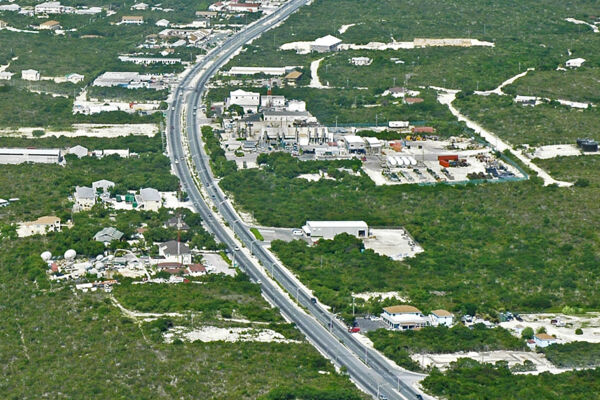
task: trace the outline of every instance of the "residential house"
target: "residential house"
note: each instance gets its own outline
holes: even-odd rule
[[[294,70],[285,75],[284,78],[285,82],[289,84],[291,86],[295,86],[301,77],[302,76],[302,72]]]
[[[543,348],[549,346],[549,345],[557,343],[557,339],[553,336],[549,335],[545,333],[539,333],[534,335],[534,341],[536,346],[539,347]]]
[[[167,228],[174,228],[182,231],[186,231],[189,230],[189,226],[184,221],[177,217],[173,217],[169,219],[168,219],[164,226]]]
[[[68,151],[69,154],[73,154],[80,158],[87,156],[89,152],[87,148],[80,145],[76,145],[76,146],[71,147]]]
[[[320,53],[336,51],[342,42],[343,41],[331,35],[328,35],[317,39],[311,43],[310,47],[311,51],[314,51]]]
[[[430,315],[431,325],[434,326],[439,326],[443,325],[448,327],[452,326],[454,322],[453,318],[455,318],[453,314],[446,310],[440,309],[431,311]]]
[[[168,27],[170,23],[168,20],[164,19],[159,19],[155,24],[156,26],[163,27]]]
[[[0,71],[0,80],[11,80],[14,73],[13,73],[6,71]]]
[[[25,80],[34,81],[39,81],[40,79],[40,73],[36,70],[30,69],[26,69],[28,70],[22,70],[21,73],[21,79]]]
[[[123,16],[121,22],[123,24],[137,24],[139,25],[144,23],[144,21],[143,16]]]
[[[215,11],[196,11],[195,15],[198,17],[213,18],[217,16],[219,14]]]
[[[277,108],[281,109],[286,106],[286,101],[285,96],[279,95],[274,95],[268,94],[264,96],[261,96],[260,101],[261,99],[261,107],[264,108]]]
[[[96,194],[93,188],[89,187],[83,187],[77,186],[74,196],[75,200],[75,205],[81,210],[89,210],[95,205],[96,201]]]
[[[84,75],[79,74],[75,73],[72,73],[65,76],[65,77],[68,82],[75,84],[82,82],[84,79]]]
[[[415,307],[408,305],[398,305],[384,308],[381,316],[384,322],[390,329],[399,330],[411,330],[424,327],[429,325],[429,319],[424,316],[420,310]]]
[[[142,2],[140,3],[136,3],[129,8],[132,10],[141,10],[139,11],[147,10],[148,8],[148,4]]]
[[[405,99],[404,97],[403,103],[409,105],[416,104],[424,102],[424,99],[416,97],[406,97]]]
[[[352,57],[349,61],[350,61],[350,63],[356,66],[366,66],[371,64],[373,60],[371,58],[367,57]]]
[[[412,128],[412,132],[415,134],[432,134],[436,132],[435,128],[427,126],[417,126]]]
[[[517,95],[514,100],[515,102],[524,106],[535,106],[538,104],[539,98],[535,96],[527,96]]]
[[[186,274],[193,277],[201,276],[206,274],[207,272],[206,268],[203,265],[199,264],[190,264],[186,270]]]
[[[106,227],[108,228],[104,228],[95,234],[93,238],[96,241],[105,243],[109,243],[113,241],[119,241],[123,238],[124,234],[115,228],[111,227]]]
[[[586,60],[583,58],[573,58],[575,59],[570,59],[566,61],[565,66],[571,68],[577,68],[581,67]]]
[[[60,23],[57,21],[53,20],[49,20],[49,21],[44,22],[39,25],[38,29],[43,30],[57,30],[61,28]]]
[[[260,4],[258,3],[240,3],[230,2],[227,7],[229,11],[234,12],[244,12],[253,13],[258,12],[260,8]]]
[[[43,216],[34,221],[30,221],[19,223],[17,230],[18,237],[25,237],[35,235],[44,235],[48,232],[59,232],[61,229],[61,219],[55,216]]]
[[[190,264],[192,260],[191,250],[187,244],[172,240],[159,245],[159,255],[165,258],[165,261],[170,262],[179,262],[185,264]]]
[[[402,87],[393,87],[389,89],[388,88],[389,93],[395,98],[403,97],[406,95],[407,91],[407,89]]]
[[[141,204],[144,210],[157,212],[160,208],[162,204],[160,194],[158,190],[151,188],[144,188],[140,190],[139,199],[138,204]]]
[[[102,189],[102,192],[106,192],[111,188],[115,187],[115,183],[111,181],[102,179],[104,180],[102,180],[96,181],[92,183],[92,187],[94,191],[94,192],[98,193],[98,189]]]

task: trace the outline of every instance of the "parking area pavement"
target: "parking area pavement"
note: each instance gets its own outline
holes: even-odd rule
[[[386,327],[384,323],[381,319],[375,319],[375,320],[367,318],[356,318],[357,325],[363,333],[367,332],[372,331]]]
[[[203,264],[207,269],[210,273],[220,273],[231,276],[235,276],[236,270],[229,265],[218,253],[202,253]]]
[[[401,260],[407,257],[412,257],[424,251],[422,247],[412,239],[404,229],[370,229],[371,237],[364,239],[365,248],[371,249],[381,255],[387,256],[395,260]]]

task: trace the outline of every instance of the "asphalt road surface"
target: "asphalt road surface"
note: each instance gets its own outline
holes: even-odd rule
[[[307,0],[292,0],[273,13],[264,17],[228,38],[223,44],[213,50],[184,77],[175,91],[173,101],[167,115],[167,134],[169,153],[173,167],[181,182],[183,190],[188,194],[197,211],[217,238],[228,246],[240,268],[253,280],[260,283],[264,295],[279,308],[283,315],[294,323],[320,352],[339,366],[344,366],[354,382],[370,394],[381,399],[416,399],[418,393],[410,384],[423,376],[393,367],[376,352],[359,342],[333,314],[312,299],[311,294],[306,292],[256,239],[239,218],[216,183],[209,166],[209,160],[204,150],[195,109],[200,107],[202,94],[208,81],[243,45],[279,23],[307,2]],[[183,146],[184,134],[187,138],[191,158],[197,174],[212,203],[237,236],[263,266],[264,271],[239,247],[203,198],[188,166]],[[265,269],[291,296],[286,295],[265,274]],[[184,117],[186,122],[184,127],[182,123]],[[291,298],[295,296],[297,305]]]

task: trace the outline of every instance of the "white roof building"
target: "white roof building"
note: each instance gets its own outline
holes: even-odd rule
[[[371,58],[367,57],[353,57],[350,59],[350,63],[357,66],[364,66],[369,65],[371,64],[373,60]]]
[[[139,199],[139,203],[141,203],[144,209],[148,211],[158,211],[160,208],[162,203],[160,194],[158,190],[151,188],[144,188],[140,190]]]
[[[11,80],[14,73],[13,73],[6,71],[0,71],[0,80]]]
[[[159,19],[155,24],[156,26],[163,27],[168,27],[170,23],[168,20],[164,19]]]
[[[78,145],[71,147],[68,151],[69,154],[75,154],[79,159],[88,155],[88,150],[87,148],[80,145]]]
[[[338,47],[342,42],[342,40],[335,37],[331,35],[326,35],[326,36],[319,38],[312,42],[310,47],[312,51],[321,52],[325,52],[336,51]]]
[[[0,148],[0,164],[17,164],[30,162],[33,163],[59,163],[63,161],[62,153],[60,149],[39,149],[17,148]]]
[[[34,235],[38,234],[40,235],[44,235],[48,232],[56,232],[61,230],[61,219],[55,216],[45,216],[41,217],[34,221],[29,221],[20,223],[17,229],[17,233],[18,237],[25,237]]]
[[[50,2],[46,2],[39,4],[34,7],[34,10],[35,14],[60,14],[64,12],[65,11],[65,7],[60,4],[61,3],[56,1],[52,1]]]
[[[305,234],[310,237],[322,237],[325,239],[333,239],[337,234],[345,233],[360,238],[369,237],[369,229],[367,223],[363,221],[307,221],[305,226],[302,227]]]
[[[130,9],[135,10],[144,10],[148,9],[148,4],[142,2],[140,3],[135,3],[132,7],[131,5]]]
[[[421,311],[415,307],[408,305],[398,305],[384,308],[381,316],[383,320],[390,329],[399,330],[410,330],[424,327],[429,325],[429,319],[423,315]]]
[[[26,69],[28,70],[22,70],[21,73],[21,78],[24,80],[35,81],[39,81],[40,79],[40,73],[36,70],[30,69]]]
[[[84,75],[79,74],[75,73],[73,73],[66,75],[66,77],[65,77],[67,81],[75,84],[83,81],[84,79]]]
[[[581,67],[586,60],[583,58],[575,58],[566,61],[565,66],[571,68],[577,68]]]
[[[344,143],[345,141],[347,151],[351,153],[360,152],[364,152],[365,148],[365,142],[363,138],[359,136],[353,135],[348,135],[343,137]]]
[[[256,113],[260,104],[260,94],[253,92],[248,92],[240,89],[231,92],[229,97],[227,101],[227,107],[230,107],[232,105],[237,105],[243,108],[245,113]]]
[[[96,191],[97,193],[97,189],[102,189],[104,193],[105,192],[109,189],[115,186],[115,183],[111,181],[102,179],[104,180],[102,180],[96,181],[92,183],[92,187],[95,193]]]

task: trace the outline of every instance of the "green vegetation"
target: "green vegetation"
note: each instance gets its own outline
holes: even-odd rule
[[[168,90],[157,90],[144,88],[134,89],[129,89],[122,87],[101,87],[93,86],[88,89],[88,98],[111,99],[123,101],[154,101],[167,99],[168,95]]]
[[[582,137],[594,136],[599,119],[600,113],[597,109],[580,110],[561,105],[557,103],[541,104],[534,107],[523,106],[514,102],[512,96],[504,96],[492,95],[488,96],[468,95],[457,99],[454,105],[462,112],[470,118],[496,134],[514,144],[529,144],[533,146],[548,144],[565,143],[575,143],[576,139]]]
[[[526,76],[519,79],[514,83],[503,90],[507,93],[525,95],[532,95],[554,99],[562,99],[566,100],[597,103],[600,102],[600,84],[598,80],[600,73],[599,68],[587,68],[584,63],[584,66],[580,68],[566,71],[530,71]]]
[[[537,375],[513,375],[505,363],[487,364],[482,364],[470,359],[460,359],[456,362],[451,364],[451,368],[444,373],[434,370],[422,383],[425,389],[434,395],[452,400],[489,399],[501,400],[516,399],[533,399],[546,400],[565,399],[578,400],[597,399],[600,388],[600,369],[571,372],[559,374],[544,373]]]
[[[570,342],[572,343],[558,344],[554,344],[540,350],[545,354],[546,358],[556,366],[560,368],[581,368],[600,367],[600,343],[580,342]]]
[[[213,172],[216,176],[223,176],[235,172],[237,168],[235,161],[228,161],[225,156],[225,152],[220,145],[220,135],[213,131],[212,127],[208,126],[203,126],[201,130],[203,141],[205,145],[205,149],[210,158],[211,168]]]
[[[116,287],[114,292],[116,297],[127,308],[139,311],[159,313],[170,312],[200,311],[204,314],[215,316],[219,315],[226,318],[245,318],[254,321],[280,322],[283,320],[277,309],[272,308],[260,295],[260,287],[250,282],[246,275],[240,273],[233,277],[218,275],[207,275],[192,283],[175,285],[153,284],[123,284]]]
[[[48,137],[33,139],[18,137],[0,137],[0,146],[5,147],[25,147],[48,148],[65,148],[80,145],[85,147],[89,150],[118,149],[128,149],[132,152],[139,153],[162,153],[162,141],[161,136],[157,134],[151,137],[130,135],[112,138],[88,137],[84,136],[72,137],[61,136],[57,137]]]
[[[417,331],[397,332],[384,329],[368,332],[367,336],[373,341],[374,347],[399,365],[414,370],[420,369],[419,364],[410,358],[410,354],[421,353],[452,353],[462,351],[524,350],[525,346],[522,340],[517,339],[506,330],[500,327],[491,329],[486,328],[484,324],[477,324],[471,330],[463,325],[456,325],[450,329],[444,326],[434,327],[427,327]]]
[[[262,234],[261,234],[257,228],[250,228],[250,230],[257,240],[262,241],[264,240],[264,238]]]
[[[291,157],[275,154],[261,157],[261,169],[239,171],[222,179],[221,185],[244,211],[253,213],[259,224],[266,226],[293,227],[302,226],[306,220],[364,220],[371,226],[404,226],[426,252],[398,263],[367,250],[361,253],[362,243],[345,236],[310,247],[300,242],[271,244],[284,262],[328,304],[347,311],[350,306],[352,292],[399,290],[422,308],[458,309],[471,302],[481,312],[496,310],[542,310],[567,305],[592,309],[600,307],[595,291],[598,246],[597,227],[600,221],[595,199],[586,187],[574,188],[543,187],[535,178],[528,181],[501,184],[421,187],[413,185],[376,186],[365,176],[357,177],[342,173],[337,179],[313,182],[297,179],[297,165],[302,165],[302,173],[317,172],[327,164],[301,163]]]
[[[583,188],[587,187],[596,188],[600,187],[600,176],[597,172],[600,167],[600,156],[596,155],[587,155],[576,157],[559,157],[551,159],[543,159],[545,160],[536,159],[534,163],[543,168],[555,178],[577,183],[576,185]]]

